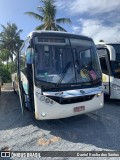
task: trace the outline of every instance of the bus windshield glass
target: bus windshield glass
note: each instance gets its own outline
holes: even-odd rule
[[[110,44],[114,47],[116,54],[116,61],[119,61],[120,63],[120,44]]]
[[[116,60],[115,61],[111,61],[111,66],[112,72],[115,78],[120,78],[120,44],[109,44],[114,47],[116,55]]]
[[[52,83],[57,84],[74,84],[79,83],[90,84],[94,81],[101,78],[101,73],[97,55],[96,52],[95,47],[92,41],[84,40],[69,38],[42,38],[40,36],[36,37],[35,37],[34,41],[35,55],[35,78],[40,81]]]

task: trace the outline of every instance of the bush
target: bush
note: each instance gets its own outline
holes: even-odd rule
[[[8,65],[8,70],[11,74],[17,72],[17,66],[16,62],[9,62]]]
[[[8,69],[7,71],[7,66],[3,64],[0,62],[0,77],[2,77],[3,84],[4,83],[6,83],[11,81],[11,75],[9,71]]]

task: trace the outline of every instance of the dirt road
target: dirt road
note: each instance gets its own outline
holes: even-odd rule
[[[59,120],[39,121],[35,120],[33,113],[27,112],[22,116],[18,96],[11,91],[4,91],[0,97],[0,150],[5,150],[5,149],[13,151],[49,151],[91,151],[98,150],[96,151],[107,150],[120,150],[120,103],[116,103],[115,101],[107,101],[104,108],[96,112],[85,115],[68,118]],[[74,160],[79,158],[60,158],[63,160],[70,159],[70,160],[74,159]],[[40,158],[43,159],[54,159],[52,158]],[[53,158],[56,160],[61,159],[59,158]],[[91,159],[96,159],[95,157]]]

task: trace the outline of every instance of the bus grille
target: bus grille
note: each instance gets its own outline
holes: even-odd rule
[[[65,98],[50,96],[46,96],[53,100],[60,104],[69,104],[81,102],[88,101],[92,99],[95,95],[85,95],[87,96],[82,96],[69,98]]]

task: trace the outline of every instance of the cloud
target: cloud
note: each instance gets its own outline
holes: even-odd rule
[[[66,8],[66,4],[65,1],[61,0],[57,1],[55,1],[55,5],[56,5],[58,9],[62,10]]]
[[[78,13],[76,14],[81,13],[89,12],[89,14],[101,13],[105,13],[113,11],[117,9],[119,9],[120,5],[120,1],[118,0],[112,1],[114,0],[95,0],[97,1],[93,0],[83,0],[85,1],[81,0],[75,0],[70,6],[70,8],[73,14]]]
[[[120,42],[120,25],[118,24],[116,24],[112,26],[106,26],[102,21],[91,19],[86,20],[80,19],[80,25],[78,26],[73,26],[73,33],[75,33],[85,35],[93,38],[96,43],[100,41],[98,40],[102,40],[101,39],[105,41],[106,42],[118,42],[116,41]]]
[[[100,20],[102,19],[105,24],[108,25],[115,24],[120,21],[120,0],[114,0],[116,1],[110,0],[73,0],[75,1],[71,0],[64,1],[64,0],[55,1],[58,8],[59,11],[60,9],[63,13],[71,18],[73,22],[78,21],[76,20],[80,18],[89,19],[93,19]]]
[[[72,27],[72,32],[92,37],[93,38],[95,42],[97,42],[102,39],[106,41],[107,42],[114,42],[119,41],[120,43],[120,15],[120,0],[114,0],[116,1],[110,0],[67,0],[68,1],[62,0],[60,0],[56,2],[59,11],[60,10],[61,10],[72,19],[74,23]]]
[[[120,5],[120,1],[118,0],[112,1],[114,0],[73,0],[75,1],[71,0],[63,1],[65,0],[60,0],[55,4],[57,5],[59,9],[64,9],[72,13],[73,15],[76,14],[89,13],[90,15],[95,14],[102,13],[100,14],[106,13],[117,10],[119,11]]]

